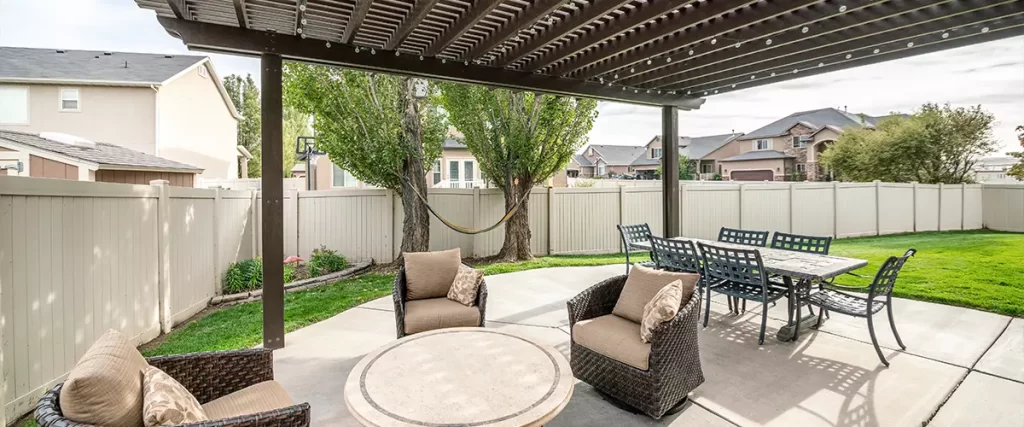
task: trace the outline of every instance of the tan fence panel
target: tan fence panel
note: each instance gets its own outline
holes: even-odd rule
[[[879,202],[879,234],[885,234],[914,232],[914,184],[880,183],[878,188],[879,192],[878,198]]]
[[[837,238],[877,235],[875,183],[842,183],[837,186],[836,215],[837,224],[836,231]]]
[[[0,308],[3,318],[3,362],[5,415],[7,420],[14,420],[33,409],[35,401],[44,391],[63,379],[81,355],[108,329],[117,329],[137,343],[149,341],[159,334],[157,271],[157,191],[150,186],[107,184],[97,189],[96,184],[61,180],[0,177]]]
[[[309,261],[313,250],[323,246],[335,250],[350,259],[373,259],[384,263],[392,261],[391,246],[392,236],[390,207],[388,198],[390,193],[385,190],[365,190],[345,189],[308,192],[298,193],[298,253],[288,252],[284,255],[297,255]]]
[[[833,184],[825,183],[799,183],[793,185],[793,233],[797,234],[817,236],[829,236],[834,235],[835,228],[834,221],[834,191]]]
[[[983,226],[983,189],[982,185],[975,184],[966,186],[964,204],[964,229],[969,230],[981,229]]]
[[[539,187],[532,190],[527,206],[531,233],[531,252],[535,255],[546,255],[548,251],[548,188]],[[489,227],[499,221],[507,212],[505,207],[504,196],[500,189],[478,189],[479,200],[474,202],[475,218],[472,228],[479,229]],[[497,255],[503,245],[505,234],[504,224],[493,230],[472,236],[473,246],[473,256],[482,257]],[[474,190],[460,190],[472,192]]]
[[[652,233],[657,236],[663,236],[663,204],[662,191],[660,187],[654,187],[648,188],[641,187],[637,188],[624,188],[623,195],[623,212],[624,218],[622,222],[627,225],[636,224],[647,223],[651,229]],[[608,214],[614,214],[614,212],[608,212]]]
[[[961,221],[962,215],[962,202],[963,190],[959,184],[954,186],[944,186],[941,191],[940,216],[940,230],[960,230],[962,225]]]
[[[683,236],[707,239],[716,239],[722,227],[740,228],[740,199],[739,186],[731,184],[715,184],[711,185],[697,184],[685,184],[683,189],[680,209],[683,217],[681,231]]]
[[[939,186],[934,184],[919,184],[917,190],[915,216],[916,214],[916,231],[933,231],[938,230],[939,210]]]
[[[216,275],[218,286],[222,286],[223,277],[230,264],[252,258],[256,256],[254,245],[256,229],[256,225],[253,220],[253,200],[249,191],[220,190],[220,201],[216,212],[217,221],[216,228],[217,232],[218,270]]]
[[[619,222],[619,190],[615,188],[606,189],[600,188],[570,188],[566,189],[555,189],[554,199],[555,207],[552,211],[551,233],[555,243],[551,253],[564,254],[611,253],[620,251],[620,241],[616,226]]]
[[[791,210],[790,185],[769,183],[770,184],[744,184],[741,200],[742,208],[742,228],[750,230],[773,231],[790,232]]]
[[[994,230],[1024,232],[1024,184],[1001,184],[991,185],[987,184],[983,186],[984,197],[983,215],[985,227]]]
[[[178,324],[205,308],[220,284],[218,273],[222,267],[215,265],[216,256],[214,252],[215,243],[214,216],[215,191],[189,188],[168,187],[170,208],[169,227],[170,268],[169,272],[171,295],[170,301],[172,324]]]

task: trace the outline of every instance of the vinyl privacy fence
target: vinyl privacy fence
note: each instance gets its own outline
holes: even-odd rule
[[[0,329],[2,336],[3,403],[7,422],[31,411],[42,392],[59,382],[100,334],[113,327],[140,344],[147,342],[206,307],[211,297],[221,292],[220,280],[230,263],[259,256],[260,199],[256,192],[65,181],[0,176]],[[681,230],[685,236],[714,238],[722,226],[844,237],[920,231],[989,228],[1024,232],[1024,185],[949,186],[876,183],[725,183],[707,184],[685,183],[681,186]],[[308,258],[314,248],[325,246],[354,259],[394,260],[401,242],[402,208],[399,197],[387,190],[360,189],[286,193],[284,202],[285,252]],[[536,189],[531,193],[529,209],[534,254],[618,253],[620,246],[615,224],[647,222],[657,234],[662,232],[662,195],[659,187]],[[455,223],[478,229],[493,224],[505,213],[504,196],[496,189],[431,189],[428,199],[434,208]],[[504,237],[504,228],[473,236],[457,234],[431,218],[431,249],[461,248],[465,257],[497,254]]]

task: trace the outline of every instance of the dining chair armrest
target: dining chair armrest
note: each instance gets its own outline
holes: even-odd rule
[[[858,274],[853,272],[846,272],[844,274],[860,278],[869,279],[871,279],[871,276]]]
[[[842,290],[862,292],[866,292],[870,289],[870,285],[862,286],[855,286],[845,285],[833,283],[826,283],[825,286],[826,288]]]
[[[606,315],[611,313],[620,295],[628,276],[622,275],[607,279],[587,289],[567,302],[569,316],[570,328],[576,323],[580,321]]]

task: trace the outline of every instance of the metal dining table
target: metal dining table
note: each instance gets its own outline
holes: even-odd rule
[[[801,330],[817,322],[817,317],[812,312],[809,316],[801,317],[801,308],[813,284],[826,282],[835,277],[866,266],[868,261],[859,259],[786,250],[722,242],[697,238],[677,237],[673,240],[684,240],[727,248],[746,249],[758,249],[767,274],[781,277],[789,293],[789,323],[778,332],[777,338],[782,341],[795,340]],[[650,242],[637,242],[632,245],[641,250],[651,250]]]

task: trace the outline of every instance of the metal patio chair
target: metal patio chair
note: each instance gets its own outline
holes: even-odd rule
[[[630,262],[630,252],[638,250],[646,251],[647,247],[638,247],[634,245],[637,243],[647,243],[652,235],[649,225],[646,222],[641,224],[627,225],[615,225],[619,232],[626,258],[626,274],[628,274],[631,266],[635,264],[642,265],[650,267],[654,267],[653,256],[653,252],[651,255],[652,261],[637,263]]]
[[[769,231],[760,231],[736,229],[721,227],[717,240],[721,242],[763,247],[767,245]]]
[[[882,353],[876,338],[873,322],[873,315],[886,308],[891,329],[897,342],[901,349],[907,349],[897,331],[893,317],[892,304],[892,292],[899,273],[907,260],[916,254],[916,249],[910,249],[901,257],[891,256],[885,261],[875,276],[871,284],[866,287],[859,287],[830,284],[820,291],[810,295],[807,300],[809,304],[820,308],[817,327],[821,327],[821,315],[832,311],[856,317],[866,318],[872,343],[881,362],[888,367],[889,363]],[[861,292],[867,292],[866,296],[852,294],[848,291]]]
[[[732,298],[755,301],[762,304],[762,316],[759,340],[759,344],[763,344],[767,322],[768,304],[788,295],[788,290],[769,285],[766,271],[759,251],[755,249],[737,249],[721,247],[708,244],[698,243],[703,259],[704,276],[707,284],[705,288],[708,307],[710,307],[712,292],[718,292]],[[710,309],[704,311],[704,325],[706,328],[709,320]]]

